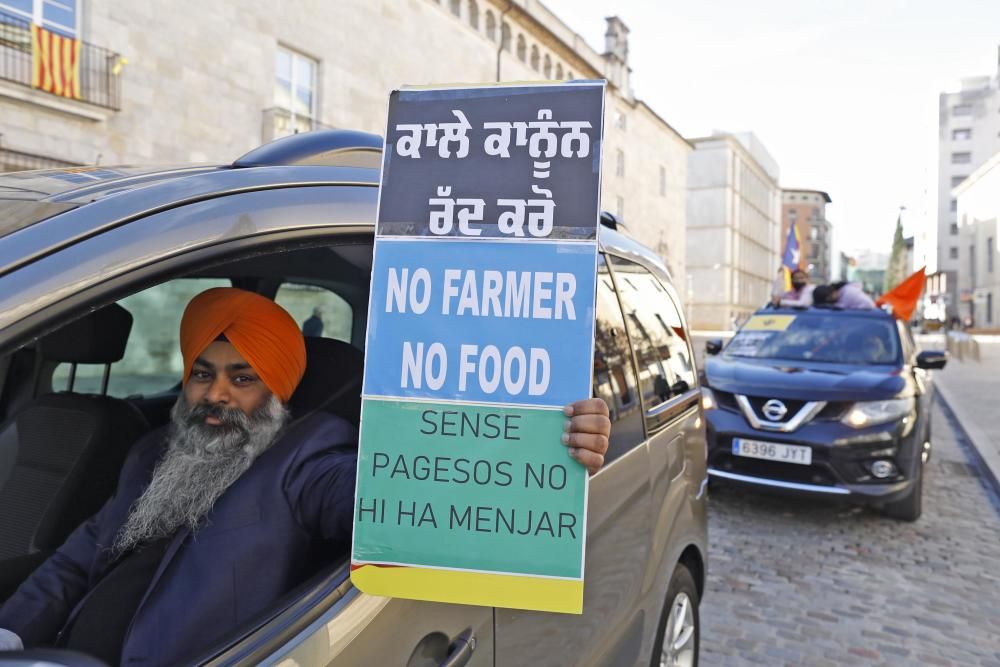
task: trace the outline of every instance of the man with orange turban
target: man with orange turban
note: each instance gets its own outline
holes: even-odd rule
[[[280,597],[312,574],[317,565],[346,553],[351,536],[356,469],[356,430],[346,421],[318,411],[289,423],[287,404],[303,375],[307,361],[303,336],[292,317],[274,302],[254,293],[232,288],[215,288],[199,294],[187,305],[180,328],[180,343],[184,364],[183,387],[168,426],[151,432],[134,446],[120,474],[117,492],[94,517],[82,524],[0,609],[0,650],[54,644],[93,655],[110,664],[165,665],[191,661],[226,638],[240,624],[272,607]],[[602,466],[610,427],[607,405],[600,399],[587,399],[567,406],[567,433],[562,437],[572,456],[593,473]]]

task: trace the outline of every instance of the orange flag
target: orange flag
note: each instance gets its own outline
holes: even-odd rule
[[[32,23],[32,65],[33,69],[32,86],[53,94],[71,98],[80,99],[80,40],[62,36],[46,29]]]
[[[925,285],[926,280],[925,268],[921,268],[906,279],[893,289],[880,297],[876,302],[878,306],[889,304],[896,319],[907,321],[911,319]]]

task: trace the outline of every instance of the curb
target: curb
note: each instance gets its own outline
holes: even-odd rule
[[[956,418],[967,439],[972,445],[989,472],[990,480],[995,490],[1000,494],[1000,452],[984,429],[977,424],[971,415],[971,410],[964,405],[954,397],[944,383],[937,377],[934,382],[937,395]]]

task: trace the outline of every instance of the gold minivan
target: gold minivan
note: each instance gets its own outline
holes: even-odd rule
[[[165,423],[179,389],[178,323],[186,300],[207,287],[232,284],[273,298],[301,321],[317,316],[322,322],[310,338],[308,371],[291,404],[294,416],[322,409],[357,423],[381,148],[380,138],[356,132],[326,131],[294,135],[260,148],[227,166],[160,169],[100,167],[0,175],[0,603],[113,493],[118,470],[131,442],[148,429]],[[593,390],[610,405],[612,428],[606,466],[590,480],[583,615],[567,615],[374,597],[357,591],[350,582],[347,548],[326,552],[274,608],[242,619],[219,645],[191,648],[186,665],[398,665],[402,666],[585,665],[696,665],[700,632],[698,608],[706,576],[706,438],[691,340],[669,274],[655,254],[620,231],[614,217],[605,214],[600,232]],[[121,341],[125,353],[119,361],[90,363],[85,351],[55,355],[45,341],[61,334],[62,345],[101,308],[115,302],[129,312],[134,322]],[[0,666],[32,657],[51,664],[93,665],[93,659],[57,649],[0,654]],[[254,587],[253,577],[234,577],[234,589]],[[134,415],[109,427],[102,414]]]

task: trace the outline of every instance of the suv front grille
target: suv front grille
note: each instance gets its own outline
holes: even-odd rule
[[[805,400],[780,399],[786,408],[786,413],[779,419],[773,419],[765,415],[763,411],[765,404],[774,399],[768,397],[750,396],[746,396],[758,419],[779,423],[783,423],[787,422],[796,416],[805,404]]]
[[[832,401],[827,403],[825,407],[816,415],[815,420],[828,420],[832,421],[841,420],[854,403],[847,401]]]

